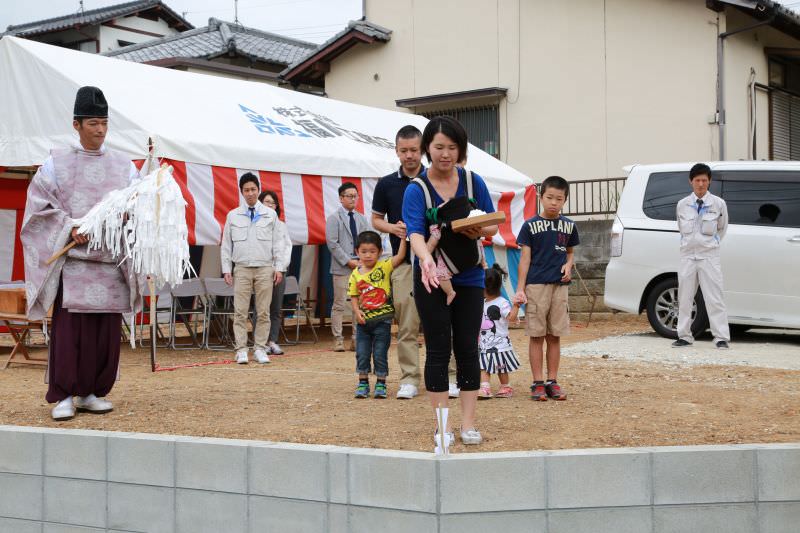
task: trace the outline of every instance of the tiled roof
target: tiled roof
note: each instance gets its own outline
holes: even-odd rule
[[[800,40],[800,17],[794,8],[789,8],[797,2],[786,2],[780,3],[773,0],[707,0],[706,6],[716,11],[722,11],[727,6],[743,12],[756,19],[764,22],[782,32]]]
[[[150,62],[158,60],[174,58],[211,58],[232,52],[257,60],[286,66],[306,56],[316,48],[315,44],[278,35],[211,18],[207,27],[199,28],[170,36],[132,45],[104,53],[105,55],[136,62]]]
[[[381,42],[388,42],[391,37],[392,30],[383,27],[365,20],[357,20],[355,21],[350,21],[344,29],[323,43],[317,46],[313,53],[317,53],[325,50],[349,33],[354,31],[362,33]],[[301,58],[289,65],[289,69],[292,69],[305,59],[312,54],[306,56]]]
[[[383,27],[366,20],[350,21],[344,29],[326,41],[304,56],[297,59],[281,72],[281,76],[287,79],[301,77],[316,61],[330,61],[354,45],[358,42],[388,42],[391,38],[392,30]]]
[[[76,13],[28,23],[8,26],[6,32],[2,35],[11,35],[24,37],[68,29],[76,26],[95,25],[139,12],[157,8],[164,18],[180,29],[191,29],[195,27],[160,0],[139,0],[126,3],[84,11],[83,13]]]
[[[341,34],[352,29],[358,31],[375,38],[380,41],[386,42],[390,40],[392,31],[376,24],[365,20],[360,20],[358,21],[352,21],[348,24],[348,28],[344,30]]]

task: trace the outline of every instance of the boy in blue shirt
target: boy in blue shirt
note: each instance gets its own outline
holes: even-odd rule
[[[540,186],[540,214],[525,221],[517,238],[521,251],[518,273],[517,291],[513,302],[517,304],[526,304],[526,334],[530,337],[529,356],[534,382],[531,388],[531,398],[538,401],[555,400],[566,400],[566,394],[557,383],[557,376],[560,359],[560,337],[569,334],[568,289],[574,260],[573,247],[580,243],[576,223],[560,214],[569,194],[569,185],[563,177],[550,176]],[[547,381],[544,380],[543,361],[543,345],[546,339]]]

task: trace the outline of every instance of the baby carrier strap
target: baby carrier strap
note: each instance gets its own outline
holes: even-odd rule
[[[467,198],[473,203],[476,203],[474,197],[474,186],[472,174],[470,170],[465,168],[465,174]]]
[[[426,210],[431,209],[433,206],[432,196],[429,188],[427,183],[420,177],[415,177],[411,182],[418,185],[422,189],[425,199],[426,206]]]
[[[425,199],[426,207],[426,211],[431,209],[434,207],[431,189],[431,185],[420,177],[416,177],[410,182],[417,184],[422,189]],[[470,170],[465,169],[465,182],[467,197],[473,204],[475,204],[474,195],[474,183],[472,174]]]

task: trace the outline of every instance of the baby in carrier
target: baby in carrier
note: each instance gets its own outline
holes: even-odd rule
[[[430,237],[426,244],[429,251],[436,260],[436,274],[439,286],[446,295],[446,304],[450,305],[457,294],[451,281],[453,274],[446,259],[446,255],[439,250],[440,244],[449,251],[452,255],[461,243],[457,243],[453,237],[458,235],[448,228],[448,224],[452,219],[448,220],[448,210],[445,206],[451,202],[447,201],[434,208],[428,209],[426,213],[426,218],[429,224]],[[477,247],[479,260],[485,270],[486,266],[482,242],[479,240],[475,242]],[[468,217],[486,214],[482,211],[474,208],[469,212]]]

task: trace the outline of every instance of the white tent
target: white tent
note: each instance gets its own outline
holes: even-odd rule
[[[0,165],[16,166],[40,164],[54,145],[70,143],[76,138],[70,121],[76,88],[87,84],[102,88],[110,105],[109,146],[130,154],[132,159],[143,157],[148,136],[155,136],[160,156],[181,161],[237,168],[261,169],[300,174],[365,177],[378,177],[397,169],[398,163],[392,147],[397,129],[410,123],[422,129],[427,121],[424,117],[352,104],[274,87],[266,84],[176,71],[71,50],[7,36],[0,41]],[[516,190],[530,184],[525,176],[472,145],[469,151],[469,166],[489,180],[494,191]]]
[[[283,205],[290,236],[295,244],[323,244],[325,218],[339,207],[337,189],[343,180],[355,182],[362,196],[357,209],[368,214],[376,179],[399,168],[393,145],[396,130],[409,123],[423,129],[428,120],[420,116],[342,102],[258,83],[183,72],[84,53],[8,36],[0,39],[0,167],[39,166],[52,148],[74,143],[77,138],[71,123],[74,96],[80,85],[100,86],[110,104],[108,146],[128,154],[132,160],[143,159],[148,138],[155,139],[157,155],[171,162],[186,199],[191,244],[208,245],[218,244],[225,213],[239,203],[238,176],[247,171],[259,172],[263,188],[276,189]],[[516,232],[534,208],[535,191],[529,178],[474,146],[469,146],[468,167],[485,178],[497,208],[506,212],[508,220],[493,241],[499,246],[513,246]],[[3,232],[0,248],[12,250],[10,232]],[[0,205],[0,222],[19,223],[20,216],[2,216],[4,206]],[[18,248],[12,257],[17,278],[22,262]],[[0,279],[11,275],[11,265],[0,264]]]

